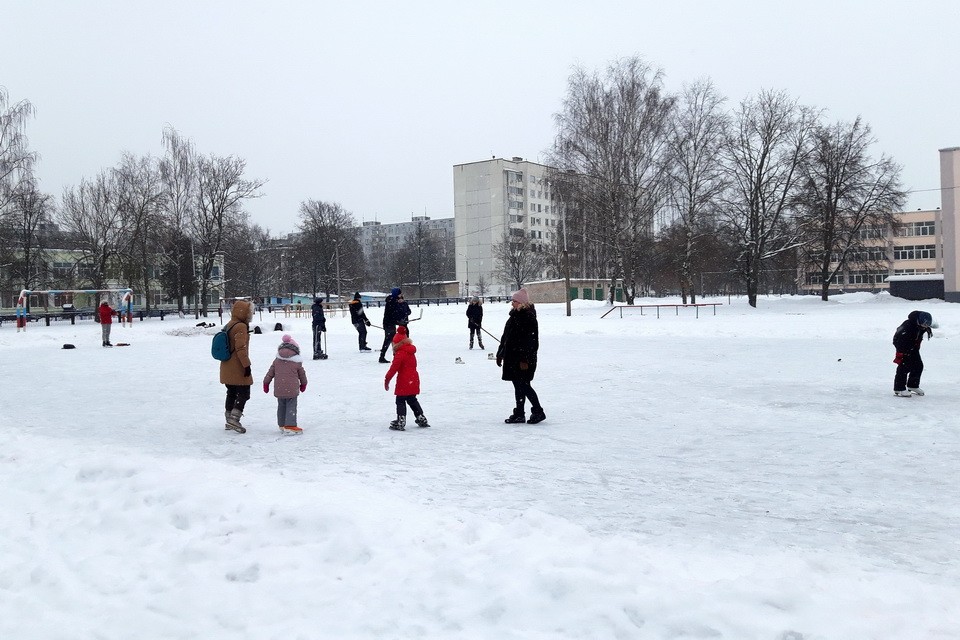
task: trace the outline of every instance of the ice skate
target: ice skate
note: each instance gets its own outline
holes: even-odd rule
[[[424,414],[416,417],[415,421],[418,427],[425,428],[431,427],[430,426]]]
[[[920,388],[918,387],[914,387],[916,388],[907,388],[907,391],[914,395],[920,396],[924,396],[925,392]]]
[[[285,435],[301,435],[303,431],[300,427],[296,426],[288,425],[289,426],[284,426],[280,428],[281,432]]]
[[[396,420],[390,422],[389,427],[390,430],[405,431],[406,416],[398,416]]]
[[[901,390],[897,391],[893,391],[896,396],[909,398],[913,396],[913,394],[908,390]]]

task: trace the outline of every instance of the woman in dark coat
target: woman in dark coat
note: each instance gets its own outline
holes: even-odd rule
[[[479,297],[473,297],[467,307],[466,311],[466,315],[468,319],[468,326],[470,333],[469,348],[473,349],[475,334],[479,345],[479,349],[484,349],[481,332],[482,328],[483,310]]]
[[[497,365],[502,368],[502,379],[513,382],[516,404],[513,414],[504,421],[508,423],[525,423],[535,424],[545,420],[545,414],[535,391],[531,385],[537,366],[537,354],[539,346],[538,324],[534,305],[530,302],[528,292],[522,288],[512,295],[511,303],[512,307],[502,335],[496,358]],[[527,398],[531,404],[531,417],[525,421],[524,406]]]

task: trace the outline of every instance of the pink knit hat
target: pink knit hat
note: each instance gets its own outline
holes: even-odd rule
[[[525,288],[521,288],[516,292],[512,295],[512,300],[522,305],[529,305],[530,301],[529,294]]]
[[[299,347],[299,344],[288,334],[284,334],[281,339],[282,343],[288,343],[293,345],[294,346]]]

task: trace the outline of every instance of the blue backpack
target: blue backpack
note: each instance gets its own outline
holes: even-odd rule
[[[214,359],[221,361],[226,361],[230,359],[232,351],[230,343],[229,330],[231,325],[228,324],[214,335],[211,346],[211,354]]]

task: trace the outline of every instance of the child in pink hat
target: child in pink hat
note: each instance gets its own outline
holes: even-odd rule
[[[303,366],[298,343],[289,334],[284,334],[275,359],[271,365],[263,381],[263,389],[265,393],[269,392],[270,382],[275,380],[274,393],[278,403],[277,420],[281,432],[288,434],[301,434],[302,430],[297,424],[297,411],[298,395],[306,390],[307,384],[307,377]]]

